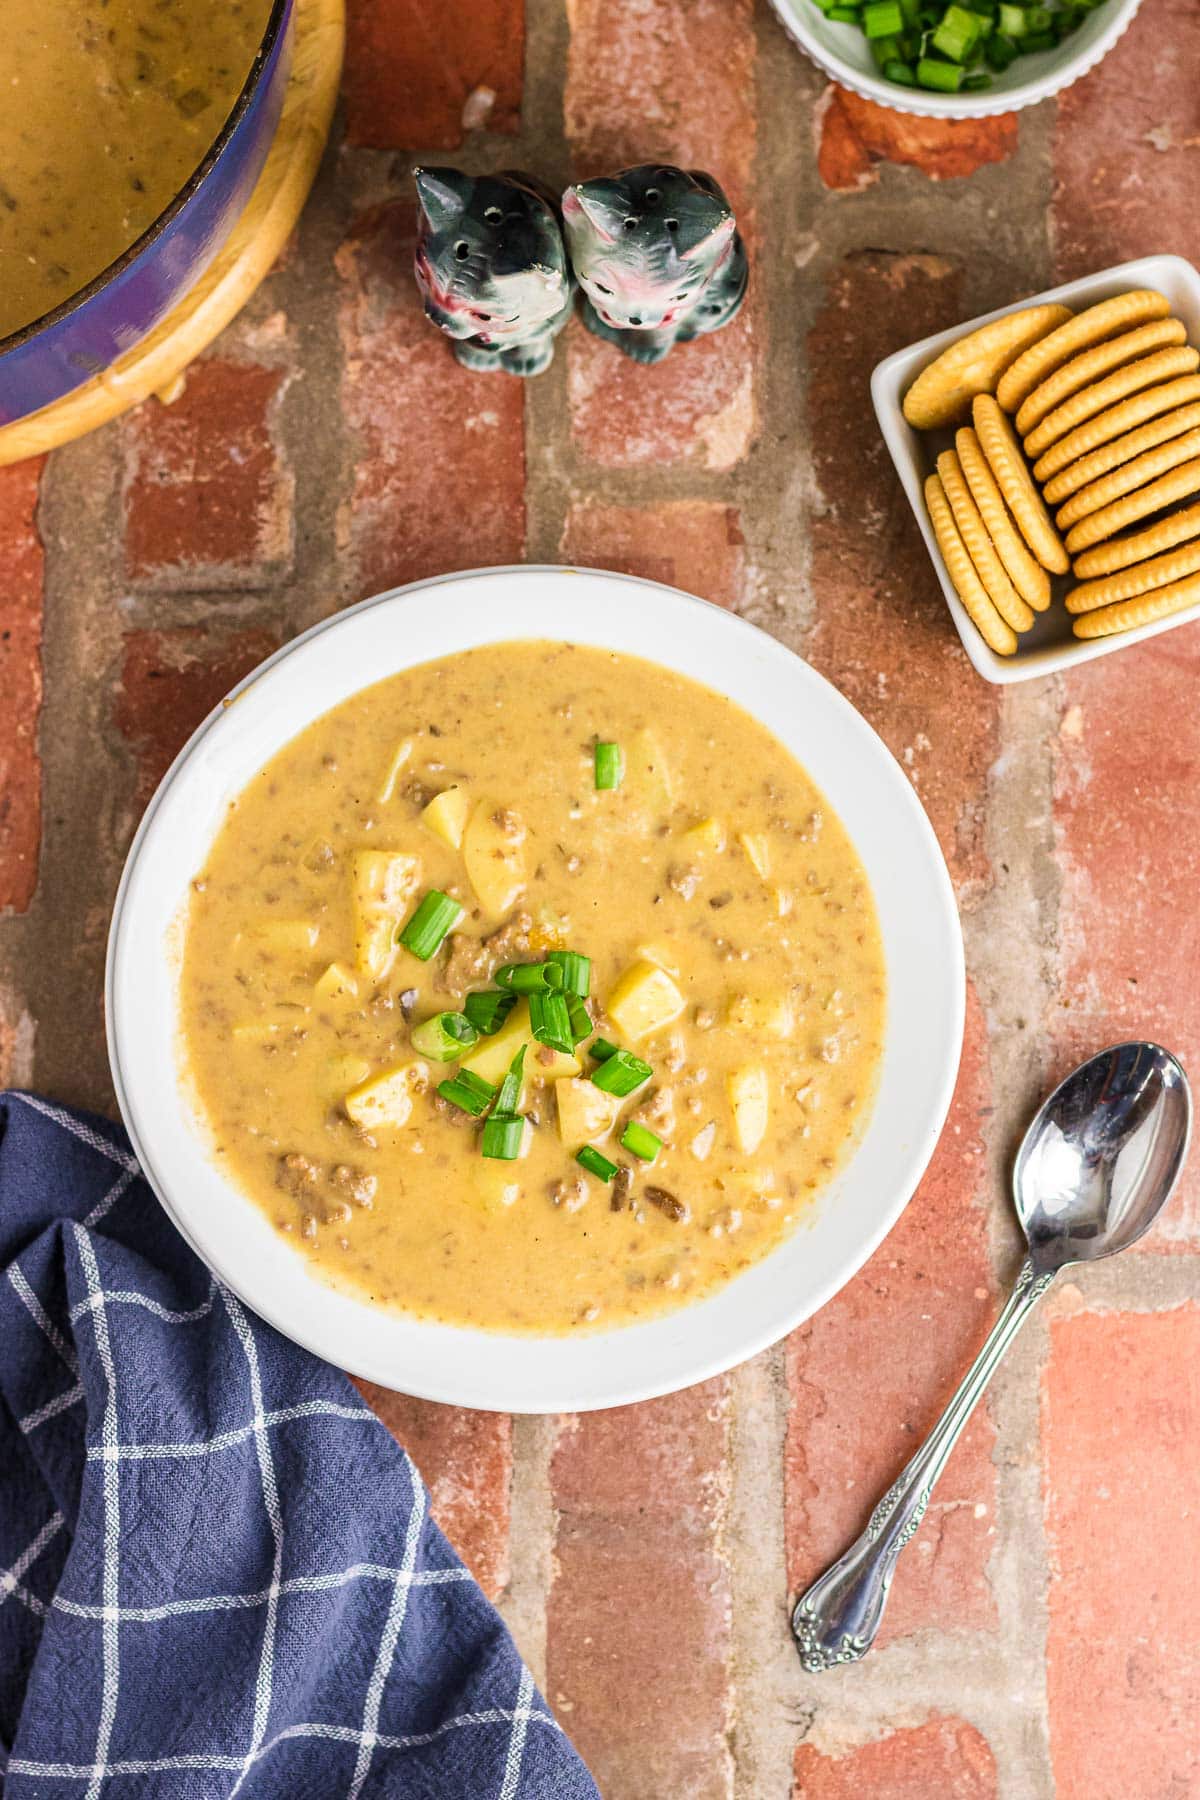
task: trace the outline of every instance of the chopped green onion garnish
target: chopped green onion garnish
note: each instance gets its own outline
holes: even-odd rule
[[[1053,32],[1049,30],[1028,34],[1019,42],[1019,49],[1022,54],[1028,54],[1050,49],[1054,47],[1056,42]]]
[[[571,951],[551,951],[546,958],[546,964],[561,969],[562,975],[561,987],[566,993],[586,997],[590,990],[591,962],[587,956]]]
[[[991,87],[991,77],[985,72],[978,72],[967,75],[963,83],[963,91],[982,91]]]
[[[985,47],[985,55],[990,66],[999,72],[1006,70],[1018,56],[1017,46],[1007,37],[998,33],[989,39]]]
[[[526,1046],[523,1045],[517,1052],[501,1085],[494,1112],[501,1115],[514,1115],[517,1111],[521,1092]]]
[[[590,1145],[586,1145],[577,1152],[575,1161],[591,1174],[606,1182],[611,1182],[618,1172],[618,1165]]]
[[[610,790],[618,787],[622,778],[623,770],[623,756],[619,745],[614,742],[596,742],[594,754],[594,785],[597,790]]]
[[[569,1055],[573,1049],[569,1012],[565,998],[560,992],[533,992],[529,996],[530,1023],[533,1036],[540,1043]]]
[[[517,1001],[516,993],[491,990],[484,990],[467,994],[462,1008],[467,1018],[480,1034],[487,1036],[493,1035],[501,1028]]]
[[[942,20],[934,32],[932,38],[932,46],[955,63],[963,64],[967,62],[975,48],[980,35],[980,18],[960,5],[951,4],[947,8]]]
[[[457,1075],[439,1084],[437,1091],[441,1097],[473,1117],[479,1117],[486,1111],[495,1094],[495,1087],[470,1071],[460,1070]]]
[[[596,1061],[601,1062],[607,1060],[617,1053],[617,1046],[605,1039],[598,1037],[589,1047],[589,1053]]]
[[[868,39],[885,38],[899,35],[904,26],[904,17],[898,0],[870,0],[862,9],[862,26]]]
[[[567,1005],[573,1048],[590,1035],[593,1029],[593,1022],[583,999],[574,993],[569,993],[565,996]]]
[[[1018,39],[1024,36],[1028,29],[1024,7],[1002,1],[999,8],[998,27],[1001,34],[1011,39]]]
[[[909,63],[898,60],[893,60],[885,64],[883,71],[886,78],[901,85],[915,85],[916,76],[914,67]]]
[[[542,962],[506,964],[495,971],[494,979],[499,987],[518,993],[529,994],[547,989],[551,984],[547,979],[546,965]]]
[[[650,1078],[653,1072],[651,1066],[628,1051],[618,1050],[603,1061],[591,1076],[592,1083],[603,1091],[619,1097],[628,1095]]]
[[[873,59],[882,72],[888,63],[896,59],[899,54],[901,40],[899,34],[869,40],[869,46]]]
[[[917,80],[919,85],[928,89],[949,92],[957,92],[961,84],[963,73],[962,67],[956,63],[942,62],[923,56],[917,66]]]
[[[647,1163],[653,1163],[662,1147],[662,1140],[645,1126],[636,1121],[629,1121],[620,1139],[621,1146]]]
[[[437,951],[446,936],[462,918],[464,910],[461,904],[440,890],[432,889],[423,898],[399,935],[400,944],[421,960],[426,961]]]
[[[516,1160],[519,1155],[526,1123],[523,1117],[507,1113],[493,1112],[484,1123],[481,1139],[481,1152],[484,1157],[507,1161]]]
[[[833,21],[851,24],[858,24],[861,18],[858,7],[835,5],[828,9],[826,16]]]
[[[436,1061],[447,1062],[456,1060],[478,1041],[479,1032],[469,1019],[459,1012],[442,1012],[424,1021],[413,1030],[411,1038],[414,1047],[421,1055]]]

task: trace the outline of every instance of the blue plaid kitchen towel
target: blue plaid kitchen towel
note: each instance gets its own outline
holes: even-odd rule
[[[535,1687],[504,1626],[429,1517],[427,1495],[412,1464],[345,1378],[248,1313],[184,1244],[142,1180],[125,1138],[113,1125],[24,1094],[0,1095],[0,1724],[3,1800],[233,1800],[379,1800],[596,1800],[596,1788]]]

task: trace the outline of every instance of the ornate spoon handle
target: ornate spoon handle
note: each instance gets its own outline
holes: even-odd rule
[[[932,1489],[977,1402],[1016,1333],[1054,1279],[1057,1270],[1037,1274],[1027,1258],[1005,1306],[973,1364],[932,1432],[876,1507],[861,1537],[798,1599],[791,1622],[803,1666],[812,1673],[861,1658],[870,1647],[878,1631],[899,1552],[915,1533],[927,1509]]]

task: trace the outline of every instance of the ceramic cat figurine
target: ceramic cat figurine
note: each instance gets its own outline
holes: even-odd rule
[[[556,198],[536,180],[516,170],[474,178],[450,167],[414,169],[420,212],[415,272],[427,316],[454,340],[455,357],[468,368],[530,376],[543,371],[552,360],[555,338],[570,316],[575,289],[566,254]]]
[[[729,201],[713,177],[703,172],[649,164],[568,188],[563,199],[564,226],[573,269],[583,291],[583,318],[589,329],[641,363],[658,363],[676,343],[723,328],[737,313],[748,285],[748,262]]]

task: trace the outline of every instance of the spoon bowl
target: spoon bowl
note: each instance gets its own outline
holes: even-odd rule
[[[1182,1066],[1171,1053],[1149,1042],[1129,1042],[1106,1049],[1075,1069],[1046,1100],[1026,1132],[1014,1166],[1013,1185],[1015,1207],[1028,1240],[1035,1274],[1052,1273],[1074,1262],[1097,1260],[1128,1248],[1148,1230],[1172,1193],[1187,1152],[1193,1118],[1190,1091]]]

